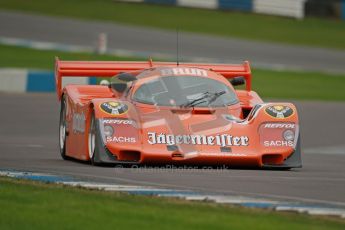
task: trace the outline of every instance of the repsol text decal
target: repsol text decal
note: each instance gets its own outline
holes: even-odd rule
[[[132,125],[134,122],[132,120],[118,119],[104,119],[103,122],[105,124],[119,124],[128,125]]]
[[[291,123],[266,123],[264,126],[264,128],[275,129],[293,129],[295,128],[295,124]]]

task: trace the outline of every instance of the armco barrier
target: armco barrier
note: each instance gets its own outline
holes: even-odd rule
[[[0,92],[13,92],[17,93],[32,92],[55,92],[55,79],[53,71],[32,70],[22,69],[17,69],[5,68],[0,70]],[[63,85],[70,84],[96,84],[96,78],[82,78],[76,77],[74,78],[69,78],[63,79]]]
[[[234,10],[250,12],[254,12],[268,14],[286,16],[298,18],[303,18],[304,14],[303,2],[307,0],[118,0],[124,2],[149,3],[157,4],[172,5],[184,7],[200,8],[211,9],[230,10]]]
[[[326,17],[339,18],[344,19],[345,15],[344,16],[345,12],[344,6],[345,4],[345,0],[307,0],[305,6],[305,15],[307,16],[320,17]]]
[[[253,0],[253,11],[256,13],[260,13],[264,14],[275,15],[291,17],[302,19],[304,16],[304,7],[306,0]]]
[[[248,11],[252,11],[253,5],[252,0],[218,0],[218,8],[220,9],[229,10],[227,9],[235,10]]]
[[[177,0],[177,4],[178,6],[187,7],[198,8],[213,9],[217,9],[218,7],[218,0]]]
[[[28,92],[53,92],[55,89],[55,83],[54,72],[33,71],[32,71],[28,71],[27,77],[26,90]]]
[[[176,5],[177,1],[178,0],[144,0],[144,2],[149,3],[161,4]]]
[[[227,10],[235,10],[259,13],[264,14],[283,16],[301,19],[305,17],[305,15],[320,16],[328,16],[345,19],[345,0],[116,0],[123,2],[148,3],[170,5],[185,7]]]

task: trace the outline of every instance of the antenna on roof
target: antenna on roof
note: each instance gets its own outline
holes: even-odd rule
[[[179,65],[179,31],[177,27],[176,32],[176,47],[177,51],[176,56],[176,61],[178,67]]]

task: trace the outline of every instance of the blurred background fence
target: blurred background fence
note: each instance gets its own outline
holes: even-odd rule
[[[233,10],[257,13],[290,17],[301,19],[307,16],[326,17],[338,18],[344,20],[345,20],[345,0],[117,0],[124,2],[137,2],[156,4],[161,4],[185,7],[200,8],[224,10]]]
[[[53,71],[37,70],[33,70],[17,68],[0,68],[0,73],[1,79],[0,84],[0,92],[14,92],[18,93],[33,92],[55,92],[55,77]],[[73,78],[69,78],[63,79],[63,86],[69,84],[96,84],[96,78],[91,77],[89,78],[71,77]]]

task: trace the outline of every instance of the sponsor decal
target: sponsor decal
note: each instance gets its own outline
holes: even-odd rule
[[[278,128],[293,129],[295,128],[295,124],[289,123],[266,123],[264,126],[264,128]]]
[[[294,110],[288,106],[280,105],[273,105],[275,106],[270,106],[265,109],[265,112],[269,115],[274,118],[278,118],[282,119],[287,118],[293,115],[294,114]]]
[[[276,140],[274,141],[264,141],[264,146],[269,147],[292,147],[294,146],[294,142],[292,141],[288,141]]]
[[[118,119],[104,119],[103,122],[103,124],[117,124],[132,125],[134,122],[132,120]]]
[[[126,104],[119,102],[109,101],[111,102],[105,102],[100,105],[100,109],[104,112],[111,115],[120,115],[126,113],[128,110],[128,106]]]
[[[208,75],[207,71],[202,69],[194,68],[170,68],[168,69],[162,69],[161,71],[161,75],[164,76],[182,75],[187,76],[200,76],[207,77]]]
[[[73,116],[73,132],[76,133],[84,133],[85,131],[85,121],[86,119],[84,113],[78,114],[80,113],[74,113]]]
[[[148,143],[152,145],[157,144],[162,144],[173,145],[177,144],[198,145],[211,145],[209,146],[215,145],[223,147],[228,146],[249,146],[249,138],[246,136],[234,136],[226,134],[218,135],[214,136],[198,135],[180,135],[164,134],[162,133],[158,134],[154,132],[148,132]]]
[[[108,136],[107,138],[106,136],[106,142],[124,143],[136,143],[136,138],[132,137],[127,137],[119,136],[115,137],[117,136],[112,137]]]

